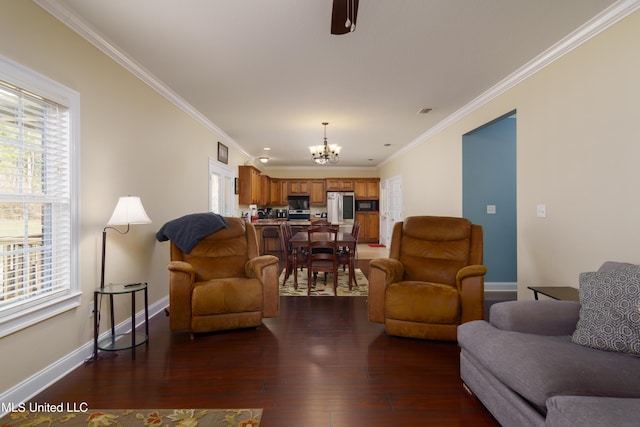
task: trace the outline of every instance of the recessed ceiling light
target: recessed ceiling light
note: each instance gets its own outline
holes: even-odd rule
[[[384,144],[385,147],[388,147],[392,145],[389,143]]]
[[[268,147],[266,147],[265,146],[264,150],[268,151],[272,149]]]
[[[420,109],[417,113],[418,114],[426,114],[432,111],[434,109],[432,108],[424,108]]]

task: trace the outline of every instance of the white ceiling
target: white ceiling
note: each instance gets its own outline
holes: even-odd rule
[[[524,66],[615,2],[606,0],[361,0],[356,32],[339,36],[330,34],[331,0],[41,0],[37,2],[76,29],[89,35],[131,63],[139,65],[147,77],[179,97],[179,103],[190,106],[228,136],[227,143],[237,145],[254,158],[265,154],[264,147],[271,147],[269,167],[311,165],[307,146],[322,143],[323,121],[329,122],[327,140],[343,147],[340,166],[361,167],[378,165],[397,151],[420,140],[429,130]],[[416,113],[425,106],[435,110],[425,115]]]

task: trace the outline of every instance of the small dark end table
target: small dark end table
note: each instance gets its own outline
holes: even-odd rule
[[[555,287],[533,286],[528,286],[528,289],[532,290],[534,293],[535,300],[538,300],[538,294],[542,294],[554,299],[558,300],[579,301],[579,291],[577,288],[569,287]]]
[[[104,286],[104,288],[94,291],[94,346],[93,359],[98,360],[98,350],[111,351],[125,350],[130,348],[132,353],[132,359],[135,359],[135,351],[136,347],[144,343],[148,344],[149,337],[148,318],[148,302],[147,283],[136,283],[134,284],[109,284]],[[114,295],[126,295],[131,294],[131,332],[124,334],[115,334],[114,309],[113,299]],[[101,295],[108,295],[110,304],[111,326],[111,333],[108,337],[98,340],[99,330],[99,323],[98,300]],[[135,300],[136,294],[141,291],[144,293],[145,327],[145,334],[135,332]]]

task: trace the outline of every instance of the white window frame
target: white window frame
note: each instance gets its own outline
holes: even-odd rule
[[[19,88],[55,102],[68,108],[69,113],[70,175],[70,224],[66,224],[69,228],[70,240],[68,248],[69,264],[69,270],[68,275],[70,282],[64,291],[49,298],[38,298],[32,302],[28,300],[19,310],[11,309],[4,313],[0,311],[0,338],[18,331],[74,308],[80,306],[81,290],[79,276],[80,257],[79,252],[79,169],[80,125],[80,94],[69,88],[15,62],[0,55],[0,79]]]
[[[209,200],[208,207],[209,211],[225,216],[235,216],[234,211],[237,206],[235,192],[235,175],[232,168],[217,161],[209,157]],[[218,176],[219,178],[217,187],[215,189],[213,176]],[[218,209],[215,208],[217,204]]]

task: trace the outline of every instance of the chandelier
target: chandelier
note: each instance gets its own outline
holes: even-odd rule
[[[336,144],[328,144],[326,134],[326,126],[330,123],[326,122],[321,123],[324,127],[324,139],[322,145],[310,146],[309,149],[311,153],[312,161],[317,164],[322,165],[330,163],[337,163],[339,160],[339,154],[341,150],[340,146]]]

